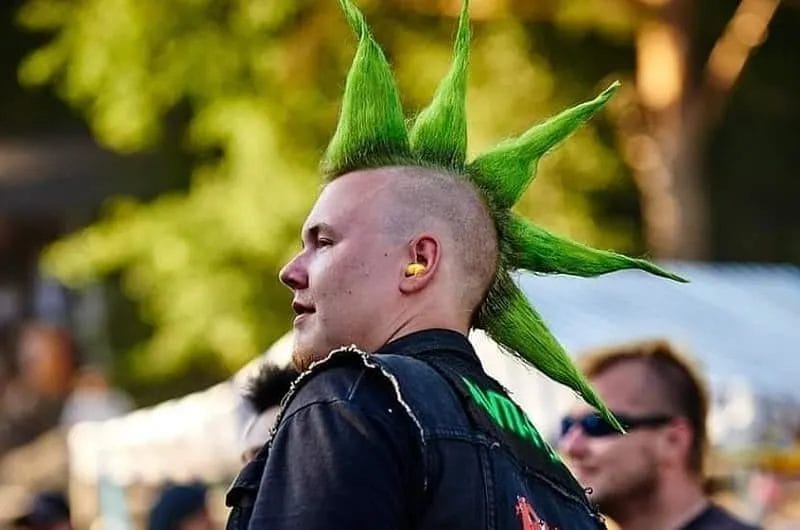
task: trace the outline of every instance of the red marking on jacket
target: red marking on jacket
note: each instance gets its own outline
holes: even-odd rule
[[[517,496],[516,512],[519,517],[522,524],[522,530],[551,530],[551,527],[539,517],[535,510],[525,497]]]

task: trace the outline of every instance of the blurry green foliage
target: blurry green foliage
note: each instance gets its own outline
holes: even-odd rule
[[[195,358],[211,359],[229,373],[289,328],[288,292],[277,284],[277,270],[297,248],[298,228],[319,187],[315,166],[335,123],[343,80],[356,45],[335,0],[29,0],[17,15],[22,27],[51,34],[53,39],[29,55],[18,71],[24,85],[53,85],[61,97],[83,113],[99,141],[111,149],[131,153],[157,145],[169,113],[180,106],[191,110],[185,145],[197,158],[191,188],[144,203],[122,198],[112,201],[95,223],[53,245],[43,256],[45,270],[75,287],[120,272],[125,293],[140,305],[140,317],[152,327],[152,335],[137,349],[134,379],[160,378],[179,371]],[[615,75],[624,77],[632,62],[629,39],[632,16],[622,2],[612,2],[597,12],[598,1],[543,1],[545,17],[505,8],[475,22],[469,100],[471,154],[569,105],[591,97]],[[637,216],[606,207],[620,196],[630,198],[635,192],[603,129],[602,116],[547,158],[521,206],[526,214],[554,230],[599,247],[638,251]],[[397,1],[361,3],[394,65],[409,115],[425,105],[448,66],[455,19],[438,13],[416,11]]]

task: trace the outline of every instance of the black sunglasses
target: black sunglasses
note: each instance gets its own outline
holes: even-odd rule
[[[589,437],[600,437],[621,434],[598,413],[594,412],[578,418],[567,416],[562,419],[561,426],[560,437],[564,437],[575,425],[579,425],[582,431]],[[644,427],[665,425],[673,420],[674,416],[664,415],[655,415],[640,417],[634,417],[612,412],[625,429],[626,431]]]

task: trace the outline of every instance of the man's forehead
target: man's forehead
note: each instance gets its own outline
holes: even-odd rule
[[[573,402],[569,410],[568,414],[575,418],[581,417],[595,411],[596,410],[580,398],[576,398]]]
[[[660,400],[658,389],[653,387],[648,367],[644,363],[633,360],[619,362],[610,366],[596,375],[590,378],[590,382],[604,401],[612,408],[633,412],[648,411],[654,407]]]
[[[393,168],[374,168],[355,171],[342,175],[332,181],[325,186],[321,195],[320,199],[326,196],[340,200],[362,200],[367,196],[373,198],[389,189],[397,177]]]
[[[385,171],[377,170],[362,170],[340,176],[325,186],[308,216],[303,229],[308,229],[319,224],[332,225],[355,219],[361,220],[365,217],[370,216],[375,211],[385,207],[384,197],[390,185],[390,177]]]

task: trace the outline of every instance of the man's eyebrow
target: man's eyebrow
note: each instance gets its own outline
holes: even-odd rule
[[[315,237],[321,232],[334,235],[337,233],[334,228],[330,225],[324,222],[320,222],[312,225],[304,230],[304,234],[311,238]]]

